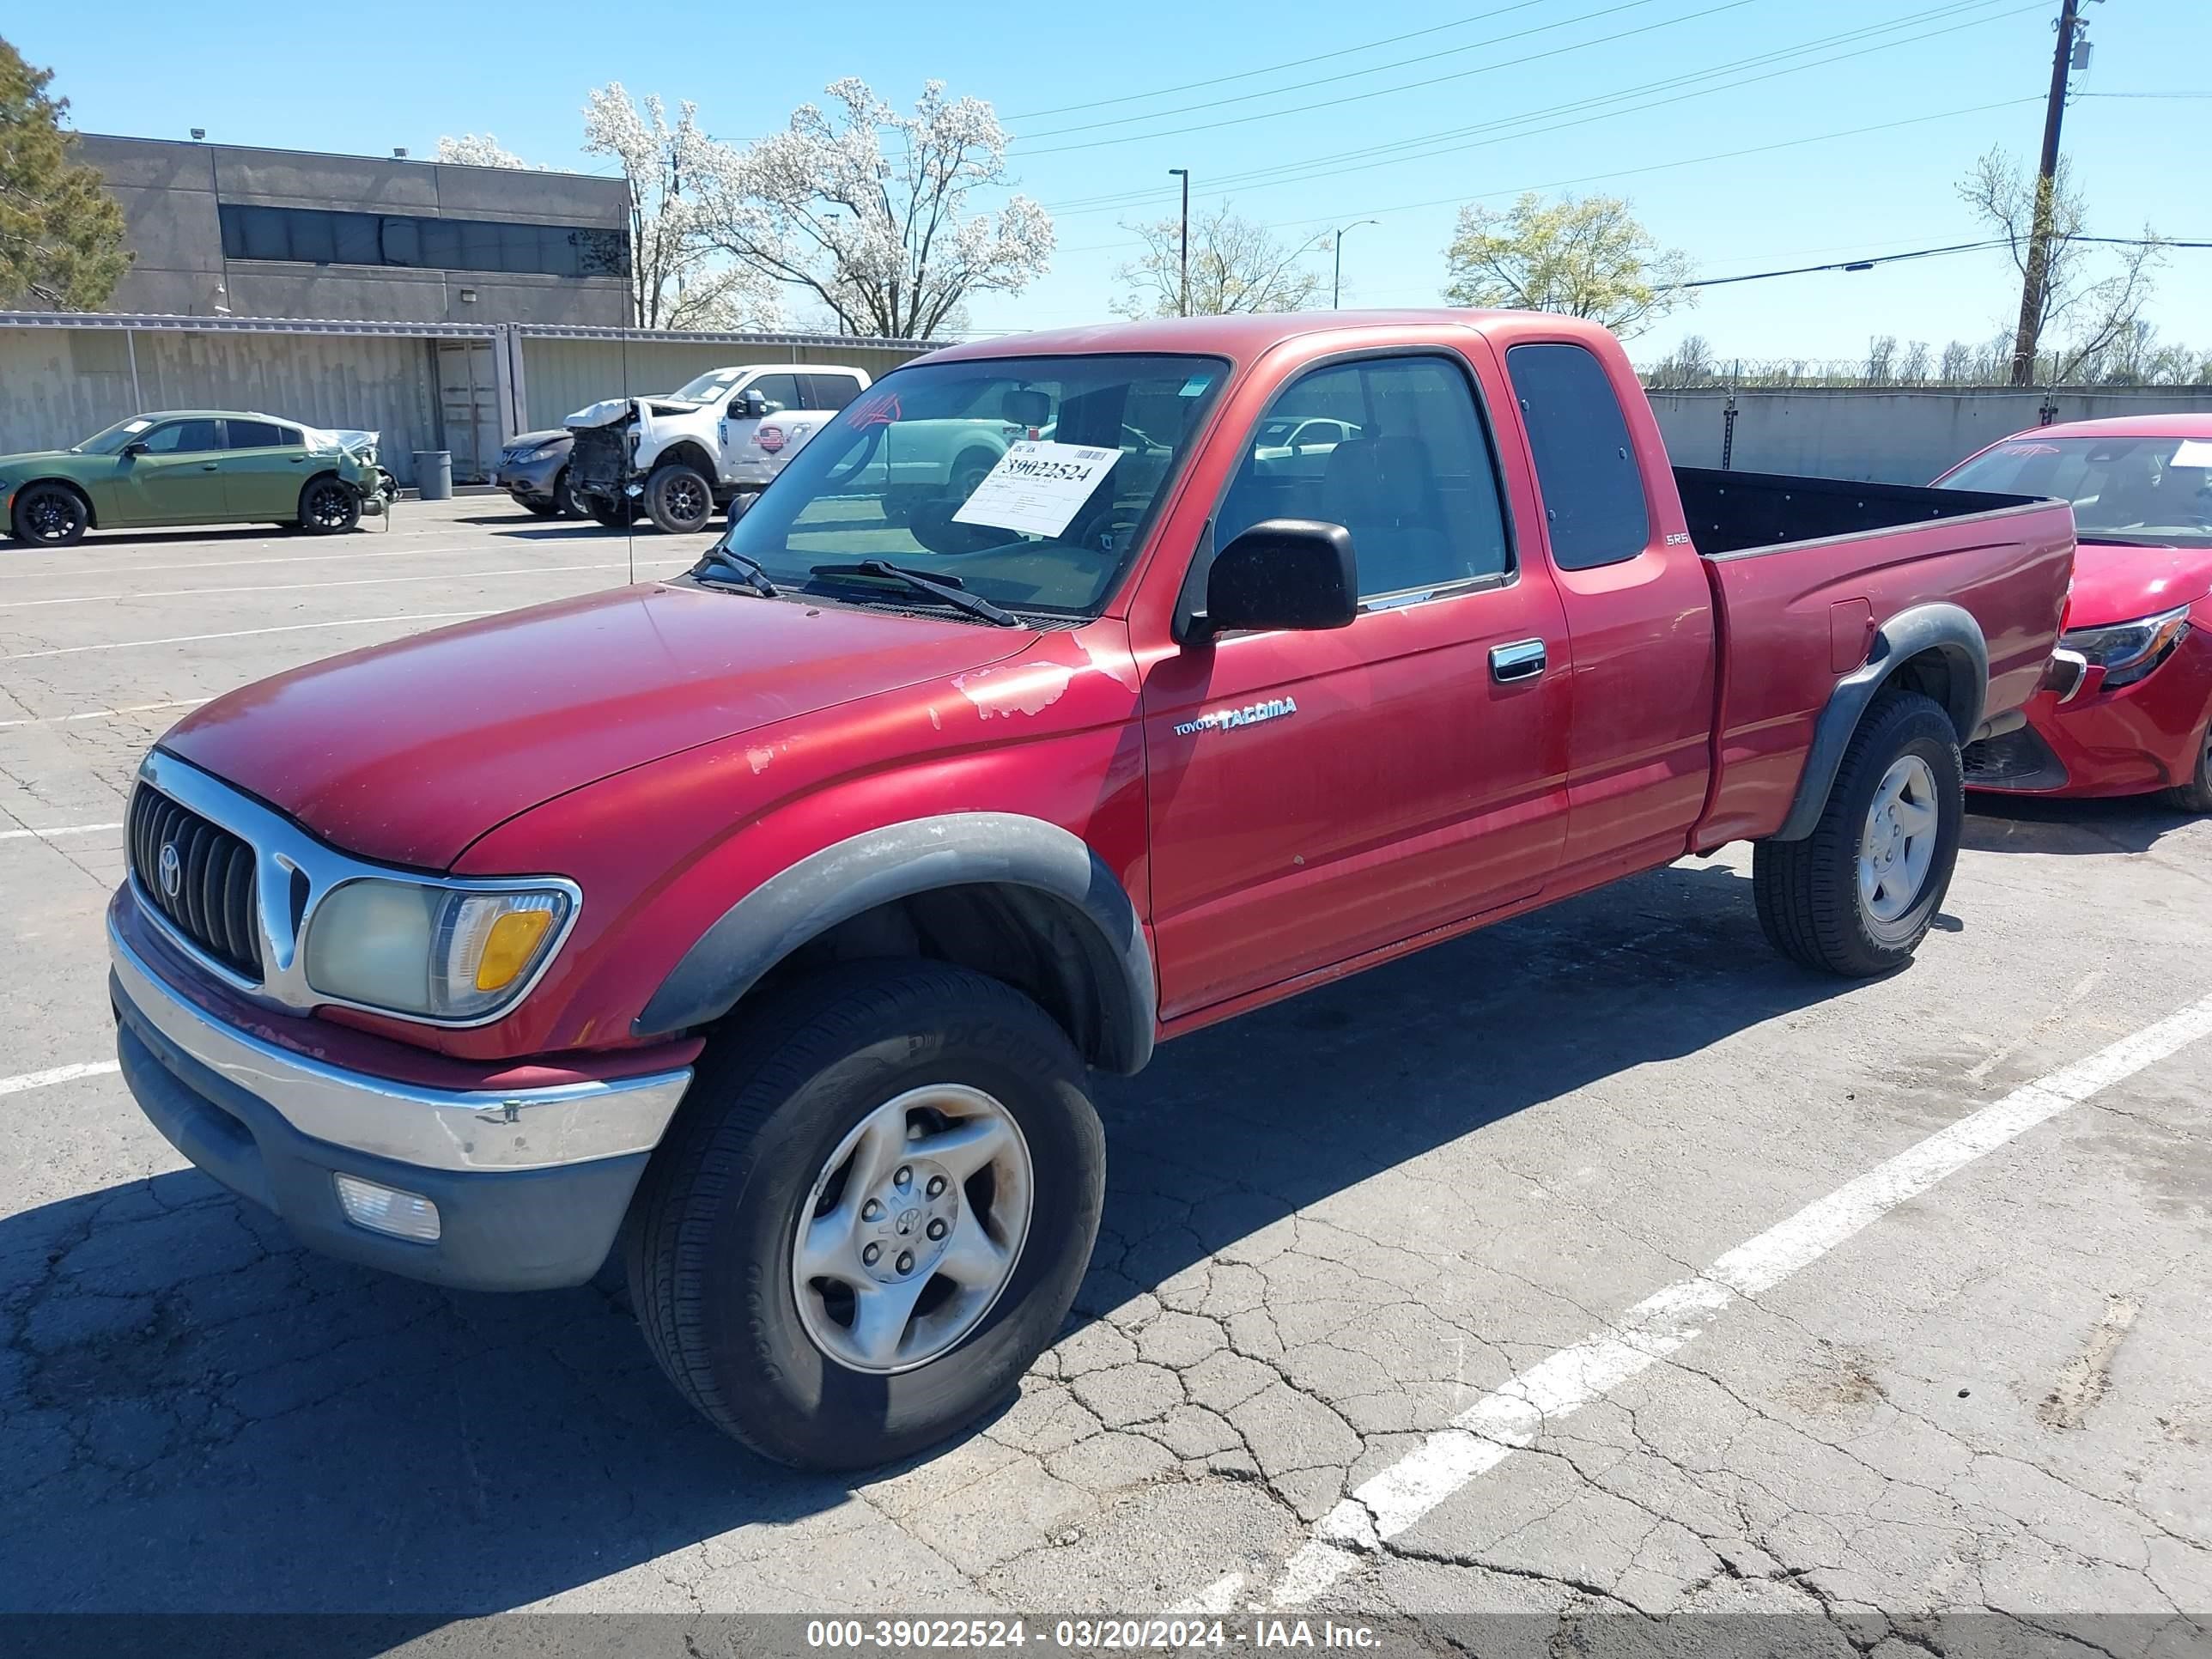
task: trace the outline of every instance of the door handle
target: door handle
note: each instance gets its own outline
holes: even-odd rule
[[[1547,647],[1542,639],[1532,639],[1492,647],[1488,655],[1492,679],[1500,683],[1532,679],[1544,673],[1547,665]]]
[[[215,471],[219,470],[219,463],[201,463],[201,470],[208,471]]]

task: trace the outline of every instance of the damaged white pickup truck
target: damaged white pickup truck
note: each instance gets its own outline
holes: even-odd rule
[[[705,528],[714,508],[763,487],[793,453],[872,383],[866,371],[846,366],[773,364],[723,368],[702,374],[669,395],[605,399],[571,414],[564,423],[575,436],[568,471],[575,495],[592,516],[605,526],[626,525],[640,509],[665,532],[692,532]]]

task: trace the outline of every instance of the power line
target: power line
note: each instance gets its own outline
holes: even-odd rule
[[[1468,126],[1436,131],[1385,144],[1364,147],[1217,177],[1223,189],[1273,187],[1455,153],[1679,102],[1887,50],[2040,9],[2041,2],[1912,35],[1650,101],[1468,143],[1444,143],[1475,133],[1525,126],[1528,123],[1714,77],[1996,3],[1996,0],[1961,0],[1960,3],[1933,12],[1910,15],[1765,52],[1710,68]],[[1073,198],[1050,208],[1063,217],[1116,210],[1152,200],[1158,191],[1146,191]],[[1414,154],[1388,155],[1390,150],[1413,150],[1419,145],[1437,145]]]
[[[1457,55],[1552,31],[1654,3],[1656,0],[1620,0],[1619,4],[1426,54],[1229,97],[1013,137],[1016,143],[1133,124],[1292,93]],[[1160,135],[1130,135],[1133,138]],[[1380,91],[1362,96],[1382,95]]]
[[[1336,98],[1308,102],[1286,109],[1265,112],[1175,128],[1019,152],[1024,159],[1146,141],[1296,115],[1407,92],[1534,63],[1638,36],[1754,3],[1760,0],[1723,0],[1722,3],[1678,17],[1516,58],[1500,61],[1449,74]],[[1571,21],[1577,21],[1607,14],[1599,11]],[[1644,3],[1646,0],[1629,0],[1630,4]],[[1627,9],[1625,4],[1609,9]]]
[[[1544,3],[1546,0],[1520,0],[1516,3],[1444,23],[1255,69],[1089,102],[1010,114],[1004,118],[1017,121],[1103,107],[1168,95],[1294,69],[1441,33]]]

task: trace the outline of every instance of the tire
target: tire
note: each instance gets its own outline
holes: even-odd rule
[[[556,502],[550,500],[541,502],[525,499],[519,503],[532,516],[542,519],[549,519],[557,515],[559,509]]]
[[[1964,817],[1962,769],[1955,730],[1942,707],[1919,693],[1893,691],[1878,696],[1863,717],[1846,750],[1821,816],[1810,836],[1796,842],[1761,841],[1753,847],[1753,893],[1763,932],[1777,951],[1802,966],[1847,977],[1867,977],[1890,971],[1909,960],[1941,908],[1954,866]],[[1902,829],[1914,795],[1936,815],[1921,856],[1920,837]],[[1897,810],[1877,820],[1875,801],[1899,777],[1906,781],[1906,797]],[[1872,900],[1866,896],[1863,861],[1883,884]]]
[[[357,526],[362,512],[359,492],[336,476],[327,474],[310,479],[301,492],[299,524],[303,532],[315,535],[349,533]]]
[[[580,497],[588,516],[604,527],[618,529],[628,528],[635,515],[634,503],[626,497],[611,502],[603,496]]]
[[[1037,1005],[1001,983],[962,969],[918,962],[866,963],[799,981],[717,1036],[640,1187],[628,1228],[630,1298],[652,1352],[680,1394],[715,1425],[771,1460],[817,1470],[867,1468],[912,1455],[955,1433],[1011,1392],[1033,1359],[1057,1334],[1090,1260],[1103,1200],[1103,1133],[1085,1089],[1085,1065],[1063,1031]],[[998,1289],[967,1291],[927,1262],[909,1267],[900,1237],[919,1237],[940,1218],[914,1195],[937,1190],[926,1140],[860,1142],[846,1164],[842,1153],[867,1125],[900,1118],[908,1093],[985,1101],[1019,1132],[1000,1140],[1026,1161],[1015,1178],[954,1175],[951,1186],[954,1233],[938,1250],[948,1264],[984,1214],[1008,1221],[1025,1182],[1030,1200]],[[824,1277],[801,1282],[796,1268],[802,1213],[836,1236],[901,1250],[871,1272],[901,1271],[923,1288],[913,1322],[895,1313],[901,1346],[865,1369],[836,1351],[860,1342],[859,1296]],[[877,1157],[871,1189],[892,1200],[870,1231],[844,1188]],[[836,1258],[859,1278],[858,1242]],[[854,1310],[849,1329],[836,1323],[838,1294]]]
[[[40,482],[27,487],[15,498],[10,526],[15,538],[37,546],[64,546],[79,542],[90,525],[90,511],[84,499],[76,490],[57,482]]]
[[[683,462],[665,463],[656,468],[647,479],[643,499],[647,513],[659,529],[667,533],[690,534],[702,531],[709,523],[714,506],[711,482],[696,468]]]
[[[957,458],[950,472],[950,496],[955,510],[969,498],[997,464],[999,457],[989,451],[977,449],[964,452]]]
[[[588,515],[588,510],[574,489],[568,471],[564,467],[556,475],[551,496],[554,511],[559,516],[569,519],[580,519]]]
[[[2193,771],[2188,781],[2160,792],[2164,802],[2178,810],[2197,814],[2212,813],[2212,723],[2209,723],[2205,732],[2200,737]]]

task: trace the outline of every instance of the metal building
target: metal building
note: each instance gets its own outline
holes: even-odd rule
[[[623,178],[77,134],[72,156],[96,168],[124,210],[133,264],[110,301],[118,313],[290,319],[349,318],[389,322],[492,325],[522,322],[617,327],[629,321],[629,190]]]

